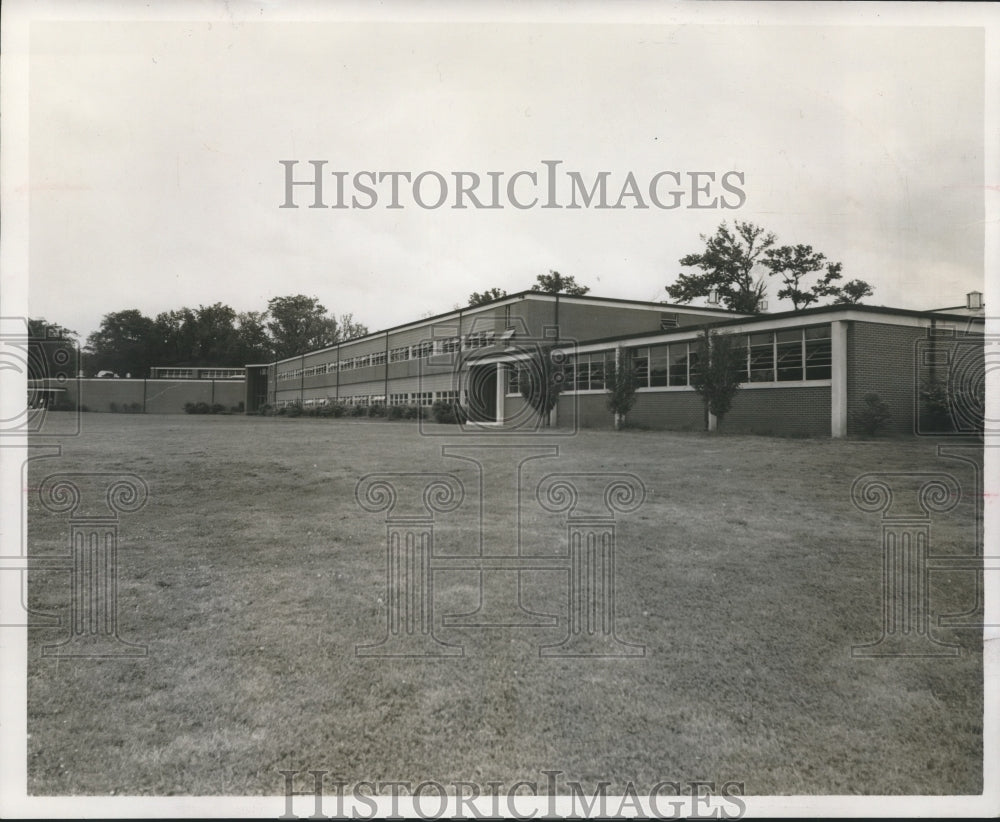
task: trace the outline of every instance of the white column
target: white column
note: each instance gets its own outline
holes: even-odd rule
[[[504,420],[505,378],[505,371],[503,363],[497,363],[496,369],[496,423],[502,424]]]
[[[831,437],[838,438],[846,436],[847,432],[847,321],[836,321],[831,323]]]

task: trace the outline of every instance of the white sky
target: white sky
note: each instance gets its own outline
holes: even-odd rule
[[[550,268],[573,275],[599,296],[663,300],[684,256],[724,219],[748,219],[776,232],[781,243],[807,243],[844,264],[845,279],[861,277],[876,287],[871,303],[924,309],[961,303],[969,289],[983,290],[984,36],[974,27],[476,23],[225,22],[35,22],[30,38],[30,189],[29,310],[87,336],[106,312],[136,307],[145,313],[223,301],[238,310],[263,309],[269,297],[297,293],[315,295],[334,313],[350,312],[374,330],[465,303],[467,294],[494,286],[521,291]],[[421,210],[408,199],[404,210],[283,210],[283,159],[328,161],[328,171],[543,171],[540,160],[555,159],[588,177],[610,170],[614,192],[630,170],[641,180],[661,171],[744,171],[747,204],[739,210]],[[771,310],[782,310],[775,282],[770,289]]]

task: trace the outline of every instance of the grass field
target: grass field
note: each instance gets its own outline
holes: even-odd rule
[[[83,436],[65,444],[63,456],[33,462],[29,485],[63,471],[134,471],[149,484],[147,507],[121,519],[119,617],[122,638],[149,646],[145,659],[42,659],[40,646],[61,640],[64,628],[31,628],[28,667],[28,777],[32,794],[281,794],[280,769],[324,769],[332,780],[540,780],[548,768],[585,784],[701,780],[744,782],[746,794],[976,794],[982,791],[982,660],[980,631],[934,628],[934,637],[962,645],[958,658],[852,659],[851,645],[877,640],[881,632],[880,516],[858,511],[849,500],[852,480],[867,471],[947,471],[972,489],[970,467],[938,456],[928,440],[834,441],[640,432],[586,432],[558,440],[560,457],[533,463],[526,482],[549,472],[634,472],[649,489],[644,507],[618,518],[618,633],[624,640],[645,646],[645,657],[623,659],[539,658],[538,645],[558,642],[565,631],[566,583],[558,573],[526,574],[525,602],[533,609],[561,616],[558,628],[436,628],[442,641],[464,643],[465,657],[432,660],[357,658],[354,647],[379,640],[385,629],[385,527],[383,515],[362,511],[353,494],[358,478],[373,471],[450,471],[468,477],[469,466],[441,455],[441,439],[420,438],[412,422],[88,414]],[[968,493],[953,512],[933,519],[934,552],[959,554],[973,551],[975,507]],[[66,553],[68,520],[44,511],[29,494],[29,544],[35,555]],[[973,600],[972,572],[933,573],[930,590],[933,614],[963,612]],[[437,618],[475,608],[475,574],[451,571],[436,576]],[[32,571],[29,603],[65,615],[69,586],[67,573]],[[527,512],[526,521],[533,547],[557,554],[566,536],[558,518]],[[475,547],[477,535],[460,508],[439,529],[441,551]],[[488,539],[509,540],[514,495],[509,487],[483,521]],[[500,449],[483,467],[508,476],[511,457]]]

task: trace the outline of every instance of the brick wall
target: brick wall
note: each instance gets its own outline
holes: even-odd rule
[[[731,410],[722,420],[718,430],[733,433],[748,433],[787,436],[831,437],[831,394],[829,385],[758,388],[741,388],[735,396]]]
[[[695,391],[658,391],[638,393],[636,404],[627,417],[628,422],[649,428],[686,431],[700,431],[705,429],[704,403]]]
[[[927,338],[927,329],[863,322],[852,322],[848,330],[847,341],[847,410],[848,414],[847,433],[852,436],[864,433],[852,418],[854,413],[864,408],[864,395],[870,392],[877,393],[893,415],[884,432],[907,436],[915,432],[914,416],[916,343]]]
[[[245,400],[245,380],[225,381],[214,381],[214,399],[213,394],[213,380],[80,379],[68,381],[65,385],[68,399],[94,412],[110,412],[112,403],[121,409],[135,404],[148,413],[184,413],[184,405],[189,402],[219,403],[230,410]]]

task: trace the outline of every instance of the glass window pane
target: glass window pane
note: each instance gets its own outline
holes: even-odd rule
[[[635,376],[636,388],[643,388],[649,386],[649,348],[632,349],[632,363]]]
[[[668,346],[658,346],[650,348],[650,386],[667,386],[668,362]]]
[[[771,333],[750,334],[750,382],[769,382],[774,381],[774,356]]]
[[[831,341],[827,339],[806,339],[806,379],[830,379],[832,359]]]
[[[807,340],[814,339],[826,339],[831,337],[830,325],[824,325],[807,328],[805,330],[805,337]]]
[[[589,375],[590,364],[588,355],[579,355],[577,360],[576,371],[576,390],[585,390],[589,388]]]
[[[674,386],[683,386],[688,384],[688,376],[687,343],[669,345],[669,385]]]
[[[603,390],[605,386],[604,379],[604,353],[591,354],[590,373],[590,389]]]
[[[782,381],[803,380],[802,343],[802,330],[793,331],[778,332],[777,359],[777,380]],[[794,339],[788,338],[794,334]]]

